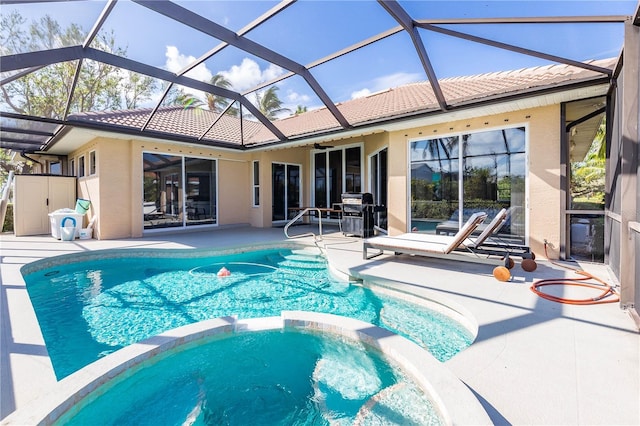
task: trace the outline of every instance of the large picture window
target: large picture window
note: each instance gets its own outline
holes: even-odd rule
[[[143,185],[143,214],[144,228],[149,229],[173,227],[182,227],[198,225],[209,225],[217,223],[217,172],[216,161],[212,160],[153,153],[143,153],[144,170]]]
[[[507,208],[509,213],[508,221],[500,230],[502,238],[518,243],[525,243],[525,220],[526,132],[524,127],[518,127],[456,135],[442,138],[428,139],[410,142],[411,189],[411,231],[441,234],[454,234],[474,212],[483,211],[489,215],[488,222],[501,208]]]

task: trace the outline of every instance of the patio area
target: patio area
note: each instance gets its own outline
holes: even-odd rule
[[[529,288],[534,281],[545,278],[575,277],[573,272],[540,259],[536,271],[528,273],[515,266],[511,282],[498,282],[491,274],[492,266],[419,257],[383,255],[373,260],[362,260],[362,239],[346,236],[326,225],[322,243],[332,268],[365,281],[375,281],[463,306],[478,323],[479,333],[473,345],[444,364],[471,389],[486,410],[494,424],[621,424],[631,425],[640,424],[640,336],[632,318],[617,303],[581,306],[554,303],[538,297]],[[43,340],[19,270],[23,265],[39,259],[69,253],[118,248],[214,248],[245,247],[287,240],[281,228],[222,227],[213,231],[175,234],[158,233],[135,239],[58,241],[49,236],[19,237],[8,234],[1,235],[2,257],[0,266],[2,327],[1,354],[1,418],[20,408],[33,398],[49,391],[55,379]],[[567,264],[581,268],[614,285],[613,276],[604,264]],[[305,237],[294,241],[312,245],[312,239]],[[305,230],[303,226],[292,229],[292,234],[302,234]],[[567,295],[581,298],[572,291]]]

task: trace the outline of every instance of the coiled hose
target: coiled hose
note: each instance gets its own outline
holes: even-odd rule
[[[553,264],[573,271],[578,274],[583,276],[579,278],[555,278],[545,279],[534,282],[530,288],[537,295],[545,299],[564,304],[581,305],[588,305],[620,302],[619,296],[611,286],[602,280],[583,270],[569,267],[552,261],[549,261]],[[560,285],[581,287],[585,287],[600,290],[600,294],[595,297],[586,299],[573,299],[558,297],[542,292],[539,288],[547,286],[555,286]],[[548,260],[547,249],[547,241],[544,245],[545,255]],[[593,280],[597,283],[584,281]]]

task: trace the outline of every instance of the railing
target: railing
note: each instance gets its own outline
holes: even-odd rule
[[[294,238],[309,237],[309,236],[314,237],[315,240],[322,239],[323,235],[322,230],[322,209],[314,207],[308,207],[301,211],[290,221],[285,225],[284,230],[286,237],[290,239]],[[317,235],[312,232],[307,233],[293,236],[289,235],[288,230],[290,226],[296,222],[310,211],[317,211],[318,215],[319,235]]]
[[[2,228],[3,228],[6,214],[11,187],[13,181],[14,173],[13,171],[10,171],[6,182],[2,189],[2,194],[0,200],[0,232]]]

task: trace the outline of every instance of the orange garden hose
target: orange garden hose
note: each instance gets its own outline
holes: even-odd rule
[[[619,302],[619,296],[611,286],[602,280],[583,270],[573,268],[551,261],[552,264],[571,270],[584,277],[576,278],[555,278],[545,279],[534,282],[530,288],[533,292],[542,298],[560,303],[578,305],[602,304]],[[553,286],[560,285],[584,287],[601,290],[600,294],[595,297],[586,299],[569,299],[550,295],[541,291],[540,288],[546,286]],[[549,258],[547,254],[547,244],[545,240],[544,248],[545,250],[545,257]],[[597,283],[583,281],[595,280]]]

